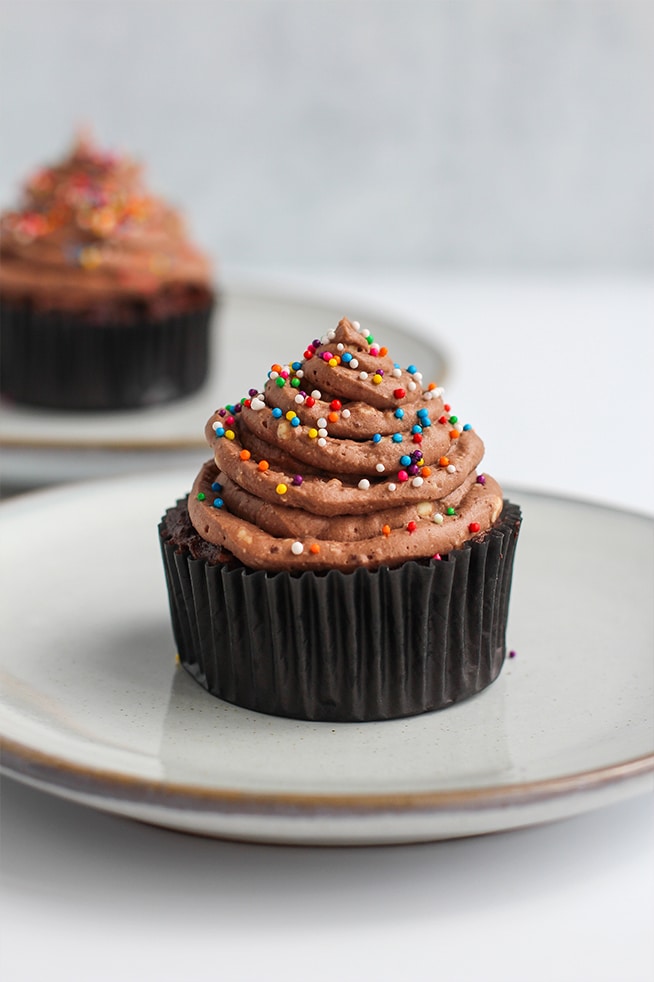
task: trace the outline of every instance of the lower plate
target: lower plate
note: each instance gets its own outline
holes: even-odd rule
[[[328,844],[402,843],[494,832],[570,816],[654,787],[651,519],[575,501],[522,492],[509,495],[523,505],[524,521],[517,553],[508,644],[515,652],[495,685],[467,702],[417,718],[366,724],[317,724],[257,715],[212,698],[176,665],[156,530],[161,512],[189,488],[193,474],[184,469],[37,492],[0,505],[0,536],[3,564],[0,726],[3,771],[40,789],[113,813],[189,832],[255,841]]]

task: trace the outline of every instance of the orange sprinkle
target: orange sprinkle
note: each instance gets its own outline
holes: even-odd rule
[[[320,551],[320,546],[316,543],[314,543],[310,545],[309,550],[312,554],[317,555]]]
[[[453,439],[458,439],[460,435],[460,431],[452,429],[449,433],[450,438]]]
[[[382,527],[382,531],[385,536],[389,536],[391,534],[391,530],[390,525],[386,524]]]
[[[445,456],[441,456],[439,460],[439,465],[443,467],[447,467],[449,463],[449,458]]]
[[[271,366],[271,371],[277,372],[277,373],[281,372],[282,368],[283,367],[279,364],[276,363]]]
[[[421,471],[421,475],[424,477],[429,477],[431,474],[431,470],[428,466],[424,466]]]
[[[328,420],[333,423],[337,422],[339,418],[337,413],[335,412],[330,412],[328,416]]]
[[[383,357],[387,355],[388,351],[387,347],[383,346],[379,349],[379,356]]]
[[[239,455],[241,460],[246,461],[250,459],[251,455],[250,451],[246,449],[242,449],[244,450],[241,450]]]
[[[430,382],[428,386],[428,390],[432,391],[437,388],[436,384],[434,382]]]
[[[258,464],[258,469],[263,472],[269,469],[269,463],[265,460],[261,460]]]

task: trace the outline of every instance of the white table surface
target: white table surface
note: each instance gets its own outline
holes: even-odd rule
[[[494,982],[650,982],[654,976],[654,797],[648,795],[559,823],[474,839],[393,848],[332,849],[255,846],[194,838],[114,818],[3,780],[1,806],[0,971],[8,982],[34,980],[220,980],[437,979]],[[446,392],[486,440],[485,468],[507,484],[566,494],[652,514],[654,510],[652,451],[648,440],[653,421],[654,281],[640,278],[490,278],[375,271],[358,274],[341,270],[308,277],[284,270],[281,279],[349,299],[343,314],[357,318],[357,302],[388,306],[436,336],[446,349],[451,367]]]

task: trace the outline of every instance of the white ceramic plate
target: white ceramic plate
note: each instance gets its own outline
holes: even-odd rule
[[[653,787],[652,519],[578,502],[519,492],[525,519],[516,562],[508,643],[516,652],[493,687],[466,703],[417,718],[368,724],[317,724],[269,717],[242,710],[211,697],[176,665],[156,529],[161,512],[189,488],[193,474],[184,469],[35,492],[0,505],[0,536],[3,569],[0,720],[4,772],[39,788],[120,815],[196,833],[258,841],[310,843],[397,843],[486,833],[565,817],[622,799]]]
[[[263,366],[300,357],[310,341],[332,329],[343,315],[358,320],[405,365],[418,362],[425,378],[441,383],[445,377],[445,357],[430,339],[426,326],[371,309],[352,299],[306,294],[274,282],[231,278],[223,290],[220,306],[212,325],[211,362],[207,381],[198,394],[163,406],[129,411],[97,413],[55,412],[3,403],[0,418],[0,441],[3,483],[9,490],[67,481],[131,473],[178,464],[192,467],[204,459],[206,448],[202,425],[219,404],[241,398],[258,379],[252,376],[253,364]]]

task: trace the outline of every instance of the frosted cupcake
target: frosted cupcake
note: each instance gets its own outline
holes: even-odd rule
[[[347,721],[393,718],[442,708],[481,691],[498,676],[505,657],[505,638],[514,551],[521,520],[519,508],[505,501],[499,483],[479,469],[485,449],[474,428],[456,416],[436,383],[426,384],[414,364],[402,369],[358,324],[343,319],[335,330],[309,344],[299,361],[273,365],[262,388],[252,388],[245,398],[212,414],[205,431],[214,456],[200,470],[189,496],[167,512],[160,527],[174,631],[182,664],[210,693],[261,712],[314,720]]]
[[[140,167],[128,158],[99,150],[86,138],[81,138],[62,163],[40,170],[28,180],[19,209],[3,213],[0,219],[0,305],[2,317],[1,392],[6,398],[35,406],[80,410],[133,408],[165,402],[195,392],[205,380],[208,361],[209,323],[214,301],[210,262],[188,239],[178,212],[144,188]]]

